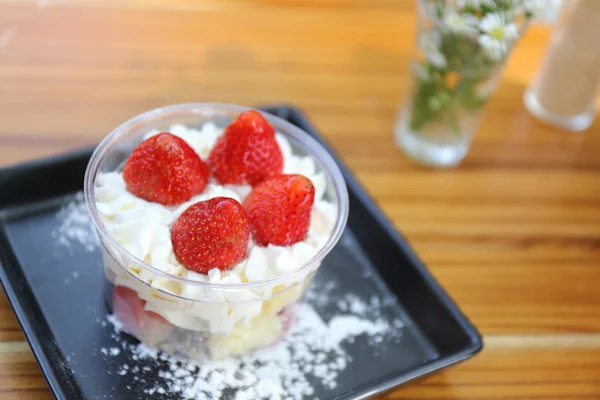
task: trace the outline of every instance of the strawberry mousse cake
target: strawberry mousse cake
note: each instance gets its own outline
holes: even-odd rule
[[[153,121],[157,114],[147,113],[147,123],[126,123],[106,138],[92,158],[86,174],[86,199],[103,245],[104,270],[108,283],[109,303],[126,331],[149,346],[189,358],[222,358],[247,352],[276,342],[293,320],[293,305],[301,298],[325,255],[339,239],[347,218],[347,196],[341,173],[326,151],[306,134],[284,121],[257,111],[234,106],[197,104],[183,106],[188,113],[183,123],[164,124],[177,121],[178,112],[169,118]],[[206,108],[226,107],[228,119],[206,117]],[[199,110],[197,123],[189,117]]]

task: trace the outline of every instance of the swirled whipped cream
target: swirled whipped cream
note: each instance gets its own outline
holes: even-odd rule
[[[286,247],[274,246],[260,247],[250,241],[246,258],[229,271],[211,270],[205,275],[188,270],[178,262],[172,248],[170,227],[189,206],[197,202],[220,196],[233,198],[241,203],[251,190],[250,185],[221,185],[214,180],[210,181],[204,191],[187,202],[174,207],[148,202],[128,192],[121,172],[100,173],[97,178],[95,192],[96,207],[107,230],[117,242],[138,259],[168,274],[195,281],[224,284],[237,284],[257,281],[281,275],[297,269],[312,259],[328,240],[336,220],[338,211],[335,205],[325,200],[326,178],[322,171],[318,171],[312,157],[295,155],[288,140],[277,132],[276,139],[284,157],[284,173],[302,174],[310,179],[315,187],[315,199],[309,233],[304,241]],[[113,250],[112,260],[105,258],[106,267],[114,284],[126,286],[138,292],[139,296],[146,301],[146,310],[155,312],[178,327],[217,334],[230,333],[237,324],[248,325],[259,313],[274,315],[302,293],[291,290],[286,294],[286,289],[300,283],[305,277],[298,277],[288,282],[279,282],[274,286],[263,285],[252,288],[217,290],[178,281],[153,272],[144,267],[115,258]],[[187,142],[204,161],[224,130],[209,122],[199,129],[188,128],[182,125],[172,125],[169,131]],[[148,133],[147,138],[159,132]]]

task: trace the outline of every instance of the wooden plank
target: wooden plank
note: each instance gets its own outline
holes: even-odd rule
[[[6,342],[3,336],[0,346],[0,398],[10,400],[38,400],[47,399],[49,400],[53,398],[35,360],[26,342],[20,341],[10,341]]]
[[[587,349],[569,348],[547,348],[527,349],[494,346],[489,348],[479,356],[464,364],[412,387],[398,391],[388,398],[393,399],[443,400],[448,399],[482,399],[491,400],[508,399],[512,400],[553,399],[588,400],[600,398],[600,351]]]
[[[523,348],[513,344],[500,344],[492,340],[486,351],[471,361],[434,376],[421,383],[401,389],[387,398],[394,399],[421,399],[425,400],[460,399],[509,399],[513,400],[552,399],[590,400],[600,398],[600,348],[593,349],[567,346],[556,347],[556,340],[547,343],[548,347]],[[8,342],[0,345],[0,395],[2,399],[47,399],[51,398],[36,363],[25,342]],[[518,342],[523,339],[514,336],[511,341]]]

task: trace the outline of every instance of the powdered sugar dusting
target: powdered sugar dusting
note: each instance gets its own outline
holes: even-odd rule
[[[353,360],[344,349],[345,344],[363,336],[369,345],[377,347],[381,342],[397,339],[399,335],[398,327],[402,325],[400,320],[389,321],[382,317],[377,307],[379,303],[370,299],[367,303],[351,293],[342,298],[347,304],[347,310],[335,315],[326,321],[308,304],[297,305],[292,312],[294,319],[290,329],[282,340],[273,346],[242,357],[215,361],[184,361],[149,348],[143,344],[129,345],[115,332],[114,337],[119,339],[124,349],[131,354],[132,360],[142,360],[156,369],[161,382],[157,384],[155,380],[147,381],[134,374],[131,365],[125,363],[115,372],[119,375],[131,375],[136,384],[142,385],[144,393],[150,396],[167,393],[176,394],[183,399],[205,400],[214,399],[230,399],[234,400],[257,399],[289,400],[313,398],[317,387],[331,390],[337,387],[337,377],[352,365]],[[113,315],[107,318],[114,326],[117,333],[123,328]],[[116,352],[106,349],[100,352],[106,357],[117,356]],[[318,296],[312,294],[313,301]]]
[[[58,212],[57,217],[60,221],[60,225],[52,234],[58,245],[65,246],[72,252],[75,245],[83,246],[88,252],[95,252],[100,244],[84,198],[83,192],[78,192],[72,201],[67,204]]]
[[[337,316],[332,319],[329,324],[329,340],[334,345],[338,345],[349,337],[364,334],[371,336],[379,335],[385,332],[389,328],[389,324],[384,321],[371,321],[352,315],[345,315],[343,316]]]
[[[116,333],[118,333],[122,331],[123,329],[123,325],[119,319],[114,315],[108,315],[107,318],[108,322],[110,322],[113,326],[115,330]]]

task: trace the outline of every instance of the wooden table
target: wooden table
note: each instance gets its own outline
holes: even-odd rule
[[[459,169],[441,172],[422,169],[409,162],[392,144],[391,131],[406,79],[415,20],[413,0],[43,0],[0,0],[0,164],[4,165],[96,143],[119,123],[145,110],[172,103],[196,101],[219,101],[249,105],[286,102],[302,107],[485,336],[486,350],[472,361],[391,395],[397,399],[600,399],[600,121],[585,133],[564,133],[539,125],[525,110],[520,99],[539,62],[549,35],[545,28],[531,28],[512,57],[469,154]],[[44,399],[51,395],[4,296],[0,301],[0,399]]]

